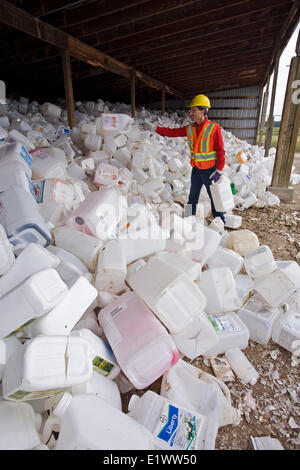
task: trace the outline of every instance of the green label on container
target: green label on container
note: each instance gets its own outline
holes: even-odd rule
[[[15,330],[5,337],[6,338],[7,338],[22,330],[25,327],[36,319],[37,318],[32,318],[32,319],[28,321],[21,326],[19,327]]]
[[[115,367],[115,365],[98,356],[95,356],[92,363],[93,363],[93,368],[95,371],[100,373],[105,376],[109,376],[113,371]]]
[[[35,391],[18,390],[8,396],[8,398],[16,400],[24,400],[24,399],[28,400],[49,397],[56,394],[66,392],[71,390],[70,386],[66,388],[60,388],[47,390]]]

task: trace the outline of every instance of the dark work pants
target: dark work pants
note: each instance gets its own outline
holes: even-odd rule
[[[191,184],[189,197],[188,204],[186,211],[185,216],[196,215],[197,205],[202,187],[204,184],[206,188],[211,201],[212,213],[213,217],[220,217],[225,224],[224,212],[217,212],[214,205],[210,189],[211,181],[209,178],[214,171],[216,170],[216,166],[213,167],[208,169],[198,169],[197,167],[193,167],[191,178]]]

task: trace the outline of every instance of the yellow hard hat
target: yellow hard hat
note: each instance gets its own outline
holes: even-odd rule
[[[199,94],[194,97],[188,107],[204,107],[211,108],[210,101],[208,97],[202,94]]]

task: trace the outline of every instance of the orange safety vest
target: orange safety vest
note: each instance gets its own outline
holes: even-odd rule
[[[214,166],[217,158],[217,154],[213,147],[213,136],[217,125],[215,122],[207,120],[204,124],[202,128],[198,137],[197,138],[196,131],[196,127],[193,123],[187,126],[187,140],[188,144],[191,154],[191,165],[194,166],[192,162],[198,162],[198,168],[203,169],[208,169]]]

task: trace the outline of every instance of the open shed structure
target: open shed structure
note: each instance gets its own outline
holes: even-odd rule
[[[113,102],[117,101],[131,103],[133,117],[136,105],[149,105],[160,100],[163,113],[167,95],[182,102],[199,93],[207,93],[212,100],[213,108],[209,117],[218,121],[224,128],[254,144],[258,133],[260,115],[264,123],[263,89],[275,68],[274,89],[279,58],[299,21],[300,5],[298,0],[78,0],[0,0],[0,61],[1,79],[6,82],[8,96],[22,95],[32,99],[47,101],[66,95],[70,126],[74,125],[74,100],[95,100],[99,98]],[[270,140],[272,125],[271,118],[266,141]],[[275,99],[272,95],[271,114]]]

